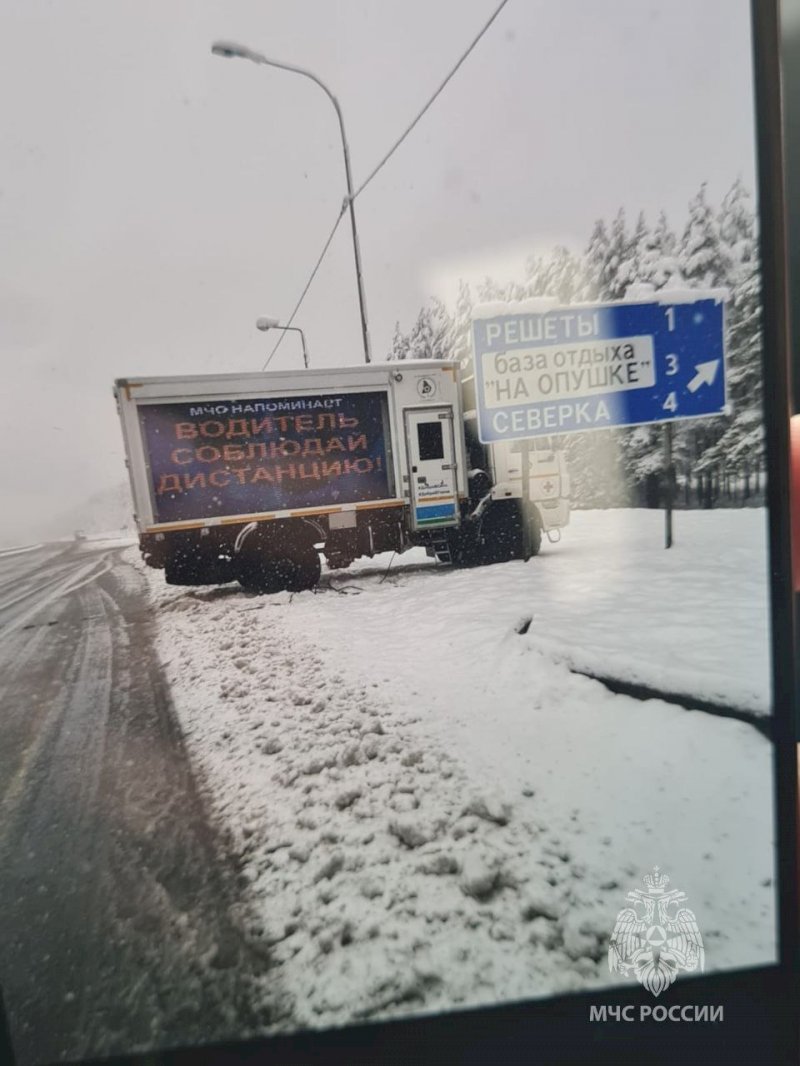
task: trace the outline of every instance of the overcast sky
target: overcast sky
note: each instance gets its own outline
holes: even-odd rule
[[[345,191],[340,138],[333,108],[317,86],[295,75],[210,55],[212,40],[227,38],[316,72],[340,97],[358,185],[427,98],[497,4],[493,0],[6,0],[0,8],[0,97],[3,116],[0,179],[0,323],[7,447],[2,473],[6,544],[32,538],[50,516],[126,477],[111,387],[114,377],[259,369],[273,341],[253,328],[258,315],[287,319],[337,213]],[[582,249],[596,217],[644,208],[653,219],[662,206],[675,223],[683,222],[686,203],[705,179],[715,204],[738,175],[754,189],[754,147],[748,0],[512,0],[416,130],[356,203],[374,357],[386,355],[396,319],[406,328],[432,292],[452,301],[459,279],[521,277],[526,254],[559,243]],[[343,225],[296,323],[305,328],[313,364],[333,366],[361,361],[361,343],[349,226]],[[301,365],[297,336],[288,336],[272,366]]]

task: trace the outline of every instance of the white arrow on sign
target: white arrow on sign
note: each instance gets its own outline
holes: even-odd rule
[[[696,364],[696,374],[688,384],[688,388],[691,393],[695,393],[703,384],[711,385],[715,380],[720,361],[721,360],[717,359],[712,361]]]

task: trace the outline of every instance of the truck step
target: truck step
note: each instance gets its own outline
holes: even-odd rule
[[[450,540],[445,529],[431,531],[428,543],[435,553],[437,560],[446,564],[452,564],[453,561],[450,544]]]

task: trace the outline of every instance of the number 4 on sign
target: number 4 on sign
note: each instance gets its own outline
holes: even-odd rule
[[[673,413],[677,410],[678,406],[676,392],[670,392],[663,404],[662,408]]]

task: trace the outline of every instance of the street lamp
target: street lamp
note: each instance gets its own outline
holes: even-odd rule
[[[259,317],[256,322],[256,327],[261,331],[265,332],[271,329],[276,329],[282,331],[294,331],[299,333],[301,338],[304,365],[307,370],[309,366],[305,338],[303,330],[298,327],[280,325],[278,320],[265,317]]]
[[[347,197],[346,202],[349,206],[354,250],[356,275],[362,330],[365,363],[371,363],[371,354],[367,320],[366,303],[363,282],[360,252],[353,202],[354,197],[348,144],[340,105],[330,89],[313,73],[302,68],[270,59],[243,46],[227,42],[216,42],[212,47],[212,53],[219,56],[245,58],[257,64],[271,66],[302,75],[312,80],[325,92],[335,108],[341,132],[347,188]]]

